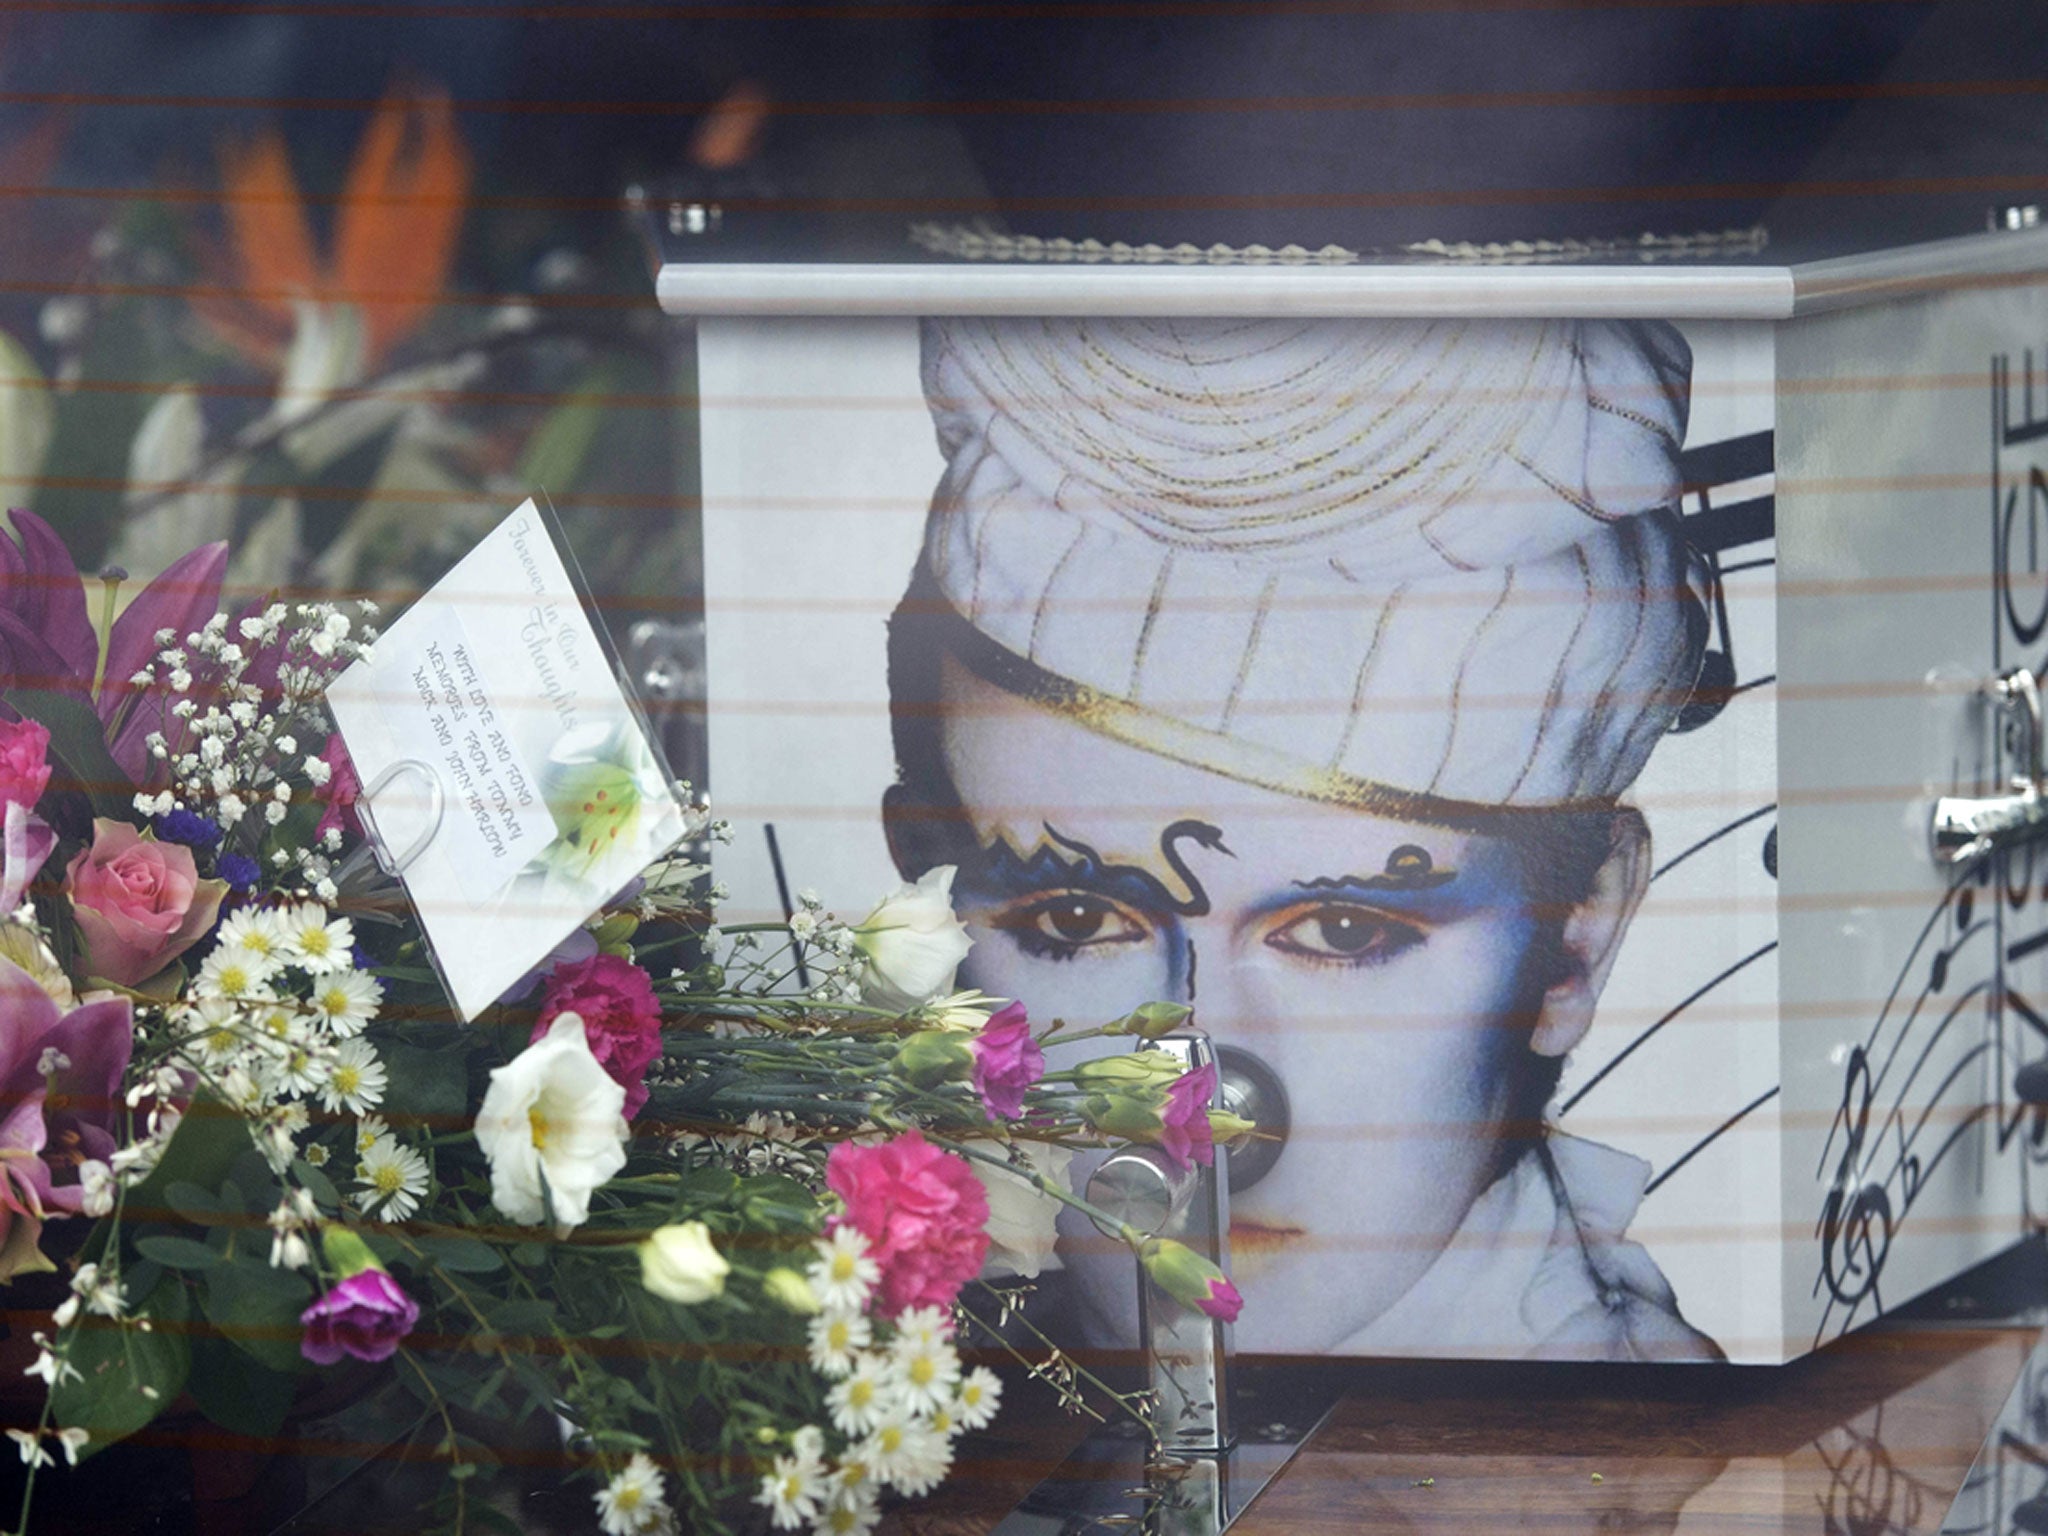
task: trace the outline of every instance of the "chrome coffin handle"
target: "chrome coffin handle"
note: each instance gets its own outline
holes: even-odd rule
[[[1151,1281],[1140,1266],[1137,1270],[1140,1330],[1157,1399],[1154,1420],[1162,1450],[1198,1455],[1217,1455],[1232,1445],[1229,1409],[1230,1325],[1177,1301]],[[1126,1148],[1107,1159],[1089,1181],[1088,1199],[1147,1236],[1172,1237],[1229,1273],[1228,1151],[1218,1146],[1212,1165],[1178,1168],[1152,1148]],[[1216,1063],[1215,1050],[1204,1035],[1175,1033],[1152,1043],[1150,1049],[1176,1055],[1190,1071]],[[1177,1526],[1176,1530],[1221,1530],[1223,1522]]]
[[[2022,771],[2013,775],[2008,792],[1987,796],[1945,796],[1936,801],[1931,824],[1931,848],[1936,861],[1953,866],[1970,863],[1986,854],[2020,845],[2048,833],[2048,785],[2044,785],[2042,708],[2038,680],[2030,669],[2018,668],[1986,684],[1983,696],[2014,720],[2020,734]]]

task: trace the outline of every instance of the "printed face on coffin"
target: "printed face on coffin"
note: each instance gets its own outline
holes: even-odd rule
[[[1271,1173],[1232,1199],[1233,1272],[1252,1303],[1238,1325],[1241,1348],[1316,1351],[1339,1345],[1399,1299],[1445,1248],[1480,1194],[1531,1143],[1561,1060],[1591,1022],[1594,1000],[1647,874],[1647,846],[1634,816],[1555,817],[1523,838],[1430,826],[1302,801],[1151,756],[1009,696],[946,662],[939,744],[975,850],[962,859],[955,899],[977,942],[961,980],[996,995],[1027,999],[1035,1017],[1095,1021],[1148,998],[1188,1001],[1214,1041],[1251,1050],[1279,1075],[1290,1097],[1294,1130]],[[1099,1334],[1127,1333],[1135,1281],[1127,1251],[1071,1224],[1063,1248]]]
[[[1625,1229],[1648,1173],[1639,1161],[1543,1127],[1561,1058],[1581,1039],[1648,874],[1642,818],[1618,803],[1689,691],[1702,648],[1704,607],[1674,509],[1689,354],[1669,328],[1570,322],[1121,322],[928,321],[923,379],[948,467],[934,498],[919,567],[890,629],[890,680],[901,782],[890,803],[891,841],[904,872],[958,863],[957,898],[978,939],[964,979],[1048,1015],[1100,1021],[1154,997],[1193,1003],[1200,1027],[1271,1066],[1291,1099],[1293,1131],[1268,1175],[1233,1196],[1234,1257],[1247,1304],[1239,1339],[1251,1349],[1595,1355],[1712,1353]],[[1068,1257],[1107,1341],[1128,1335],[1130,1260],[1074,1227]]]

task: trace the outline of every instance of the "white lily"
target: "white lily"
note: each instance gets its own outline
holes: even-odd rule
[[[625,1089],[611,1078],[590,1052],[582,1019],[568,1011],[555,1018],[547,1034],[505,1066],[494,1070],[474,1130],[491,1167],[492,1203],[515,1223],[538,1224],[547,1219],[550,1202],[557,1233],[565,1234],[588,1219],[590,1195],[625,1165],[627,1128],[623,1113]]]

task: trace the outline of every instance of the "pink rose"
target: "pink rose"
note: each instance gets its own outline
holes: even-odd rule
[[[991,1122],[999,1118],[1016,1119],[1022,1115],[1024,1092],[1039,1080],[1045,1069],[1044,1053],[1030,1033],[1025,1006],[1020,1002],[1013,1002],[991,1016],[979,1034],[970,1042],[974,1055],[973,1083]]]
[[[582,1019],[591,1053],[609,1075],[627,1090],[623,1113],[630,1121],[650,1096],[644,1081],[646,1070],[661,1050],[661,1012],[648,974],[627,960],[599,952],[586,960],[557,964],[548,982],[531,1043],[539,1043],[559,1014],[574,1013]]]
[[[14,803],[32,811],[46,787],[52,772],[46,760],[50,735],[47,729],[34,720],[24,718],[15,722],[0,722],[0,807]]]
[[[846,1216],[834,1219],[830,1226],[851,1225],[868,1240],[869,1254],[882,1270],[876,1295],[881,1312],[892,1317],[911,1306],[950,1307],[963,1283],[980,1272],[990,1241],[986,1228],[990,1212],[985,1188],[966,1160],[929,1144],[918,1131],[910,1131],[875,1147],[841,1143],[828,1157],[827,1183],[846,1203]]]
[[[1168,1086],[1166,1103],[1161,1112],[1162,1127],[1157,1143],[1182,1173],[1191,1162],[1209,1166],[1214,1161],[1213,1130],[1207,1114],[1217,1086],[1217,1068],[1212,1064],[1185,1074]]]
[[[390,1358],[418,1321],[419,1306],[387,1272],[373,1268],[346,1277],[302,1312],[301,1354],[308,1360],[325,1366],[337,1363],[346,1355],[362,1361],[377,1362]]]
[[[71,860],[64,885],[78,926],[85,973],[132,988],[177,958],[211,929],[227,887],[223,880],[199,880],[191,851],[183,845],[158,843],[124,822],[101,818],[94,821],[94,843]]]

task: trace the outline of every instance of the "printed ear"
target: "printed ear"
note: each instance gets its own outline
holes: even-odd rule
[[[1590,893],[1566,918],[1559,941],[1560,972],[1546,989],[1530,1044],[1536,1054],[1559,1058],[1575,1048],[1590,1027],[1598,1001],[1619,950],[1622,939],[1646,891],[1650,873],[1650,841],[1647,827],[1638,815],[1618,815],[1612,848],[1597,872]]]

